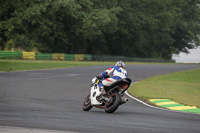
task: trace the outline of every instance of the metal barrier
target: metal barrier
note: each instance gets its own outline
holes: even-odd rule
[[[0,51],[0,59],[22,59],[22,52],[18,52],[4,51]]]
[[[75,54],[75,61],[83,61],[84,59],[84,54]]]
[[[52,54],[50,53],[36,53],[36,59],[39,60],[52,60]]]
[[[172,60],[161,59],[153,58],[139,58],[133,57],[117,56],[106,56],[96,55],[92,55],[92,61],[120,61],[118,60],[126,61],[141,62],[168,62],[173,63],[176,61]]]
[[[26,60],[28,59],[29,60],[35,60],[36,59],[35,56],[35,52],[22,52],[22,58]]]
[[[87,61],[91,61],[92,60],[92,56],[88,54],[84,54],[84,60]]]
[[[0,51],[0,59],[15,59],[36,60],[34,59],[41,60],[61,60],[78,61],[116,61],[120,60],[125,61],[145,62],[172,62],[174,63],[176,61],[172,60],[159,59],[153,58],[138,58],[134,57],[116,56],[106,56],[98,55],[80,54],[73,54],[55,53],[46,53],[28,52],[16,52],[4,51]]]
[[[52,59],[55,60],[65,60],[65,56],[64,53],[53,53],[52,55]]]
[[[65,60],[74,61],[74,57],[75,59],[74,55],[75,54],[65,54]]]

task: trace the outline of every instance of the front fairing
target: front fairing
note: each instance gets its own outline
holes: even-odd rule
[[[92,85],[91,88],[90,94],[91,102],[92,105],[102,105],[102,103],[97,101],[96,98],[96,97],[100,95],[101,93],[100,89],[97,83],[96,83]]]

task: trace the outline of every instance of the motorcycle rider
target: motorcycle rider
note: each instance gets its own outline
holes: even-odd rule
[[[100,94],[101,96],[106,94],[106,91],[104,86],[110,86],[110,85],[118,80],[125,78],[129,77],[128,76],[127,71],[125,69],[125,65],[123,61],[119,61],[114,65],[116,66],[113,66],[103,72],[98,76],[96,77],[99,79],[101,79],[99,83],[98,84],[101,89],[101,94]],[[112,75],[109,78],[109,76],[111,73]]]

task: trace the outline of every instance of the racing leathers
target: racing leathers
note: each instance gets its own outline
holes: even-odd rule
[[[128,76],[127,72],[123,67],[117,66],[113,66],[103,72],[99,75],[99,78],[102,78],[99,83],[99,87],[101,88],[103,94],[104,92],[105,94],[104,86],[109,86],[116,81],[121,79],[129,77]],[[108,75],[111,75],[109,78]]]

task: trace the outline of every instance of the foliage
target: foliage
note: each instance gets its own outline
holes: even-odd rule
[[[200,31],[200,17],[199,0],[127,0],[61,0],[22,0],[18,1],[8,0],[0,0],[0,47],[5,48],[6,43],[10,40],[13,40],[15,47],[20,48],[26,51],[32,51],[32,49],[37,48],[39,52],[53,52],[58,53],[60,52],[78,54],[118,55],[150,58],[171,58],[172,53],[187,52],[187,50],[199,45],[200,45],[199,35]]]
[[[7,51],[11,51],[12,49],[13,47],[14,49],[15,45],[13,41],[11,40],[9,40],[5,45],[5,50]]]

